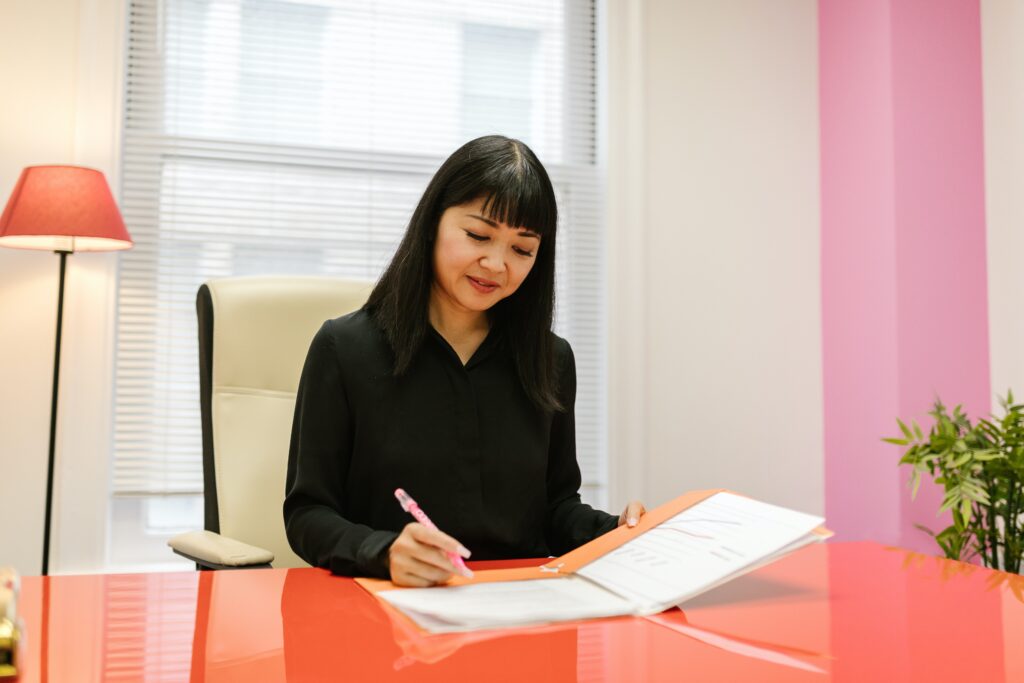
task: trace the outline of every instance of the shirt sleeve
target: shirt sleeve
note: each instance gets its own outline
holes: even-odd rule
[[[548,503],[545,534],[550,551],[557,555],[567,552],[615,528],[619,518],[594,508],[581,501],[579,491],[582,481],[576,454],[574,406],[576,394],[576,374],[574,354],[567,342],[561,341],[565,346],[564,359],[559,374],[560,387],[559,396],[565,412],[555,412],[550,437],[547,478]]]
[[[343,516],[345,484],[352,448],[352,424],[330,320],[321,327],[312,342],[303,369],[296,398],[287,471],[285,497],[283,509],[287,537],[292,548],[300,557],[314,566],[328,568],[333,574],[389,577],[387,551],[397,536],[395,532],[374,530],[367,526],[351,522]]]

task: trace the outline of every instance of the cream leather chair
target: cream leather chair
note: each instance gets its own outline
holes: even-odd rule
[[[205,531],[186,532],[168,541],[175,552],[197,562],[201,569],[250,568],[257,566],[294,567],[307,564],[292,552],[286,538],[282,512],[288,452],[296,392],[303,364],[312,338],[324,321],[358,309],[366,301],[372,287],[371,283],[332,278],[267,276],[227,278],[209,281],[200,288],[197,298],[199,329],[200,385],[203,442]]]

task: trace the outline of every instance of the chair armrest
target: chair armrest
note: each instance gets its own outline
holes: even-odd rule
[[[271,552],[210,531],[189,531],[169,539],[168,544],[176,553],[196,562],[206,568],[215,569],[229,569],[269,567],[275,556]]]

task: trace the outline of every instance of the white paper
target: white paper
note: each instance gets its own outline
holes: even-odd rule
[[[635,603],[639,613],[653,613],[678,603],[802,545],[817,539],[809,533],[823,523],[824,519],[728,493],[722,492],[709,497],[580,569],[576,573]]]
[[[481,628],[539,624],[571,620],[632,614],[634,607],[626,600],[586,580],[574,576],[554,579],[495,582],[413,589],[381,591],[378,596],[398,608],[424,628],[434,632],[456,631]]]

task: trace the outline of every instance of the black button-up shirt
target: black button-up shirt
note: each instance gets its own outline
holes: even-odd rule
[[[581,477],[575,450],[574,404],[576,388],[575,361],[569,344],[559,337],[554,338],[564,412],[542,412],[531,402],[518,379],[512,355],[499,326],[494,327],[465,366],[447,341],[432,328],[404,377],[393,378],[393,356],[378,326],[365,309],[324,323],[311,344],[298,389],[288,465],[284,514],[288,539],[297,554],[311,564],[339,574],[388,576],[387,549],[411,517],[401,509],[393,490],[404,487],[438,526],[472,551],[474,559],[541,557],[566,552],[617,526],[617,518],[580,502]]]

